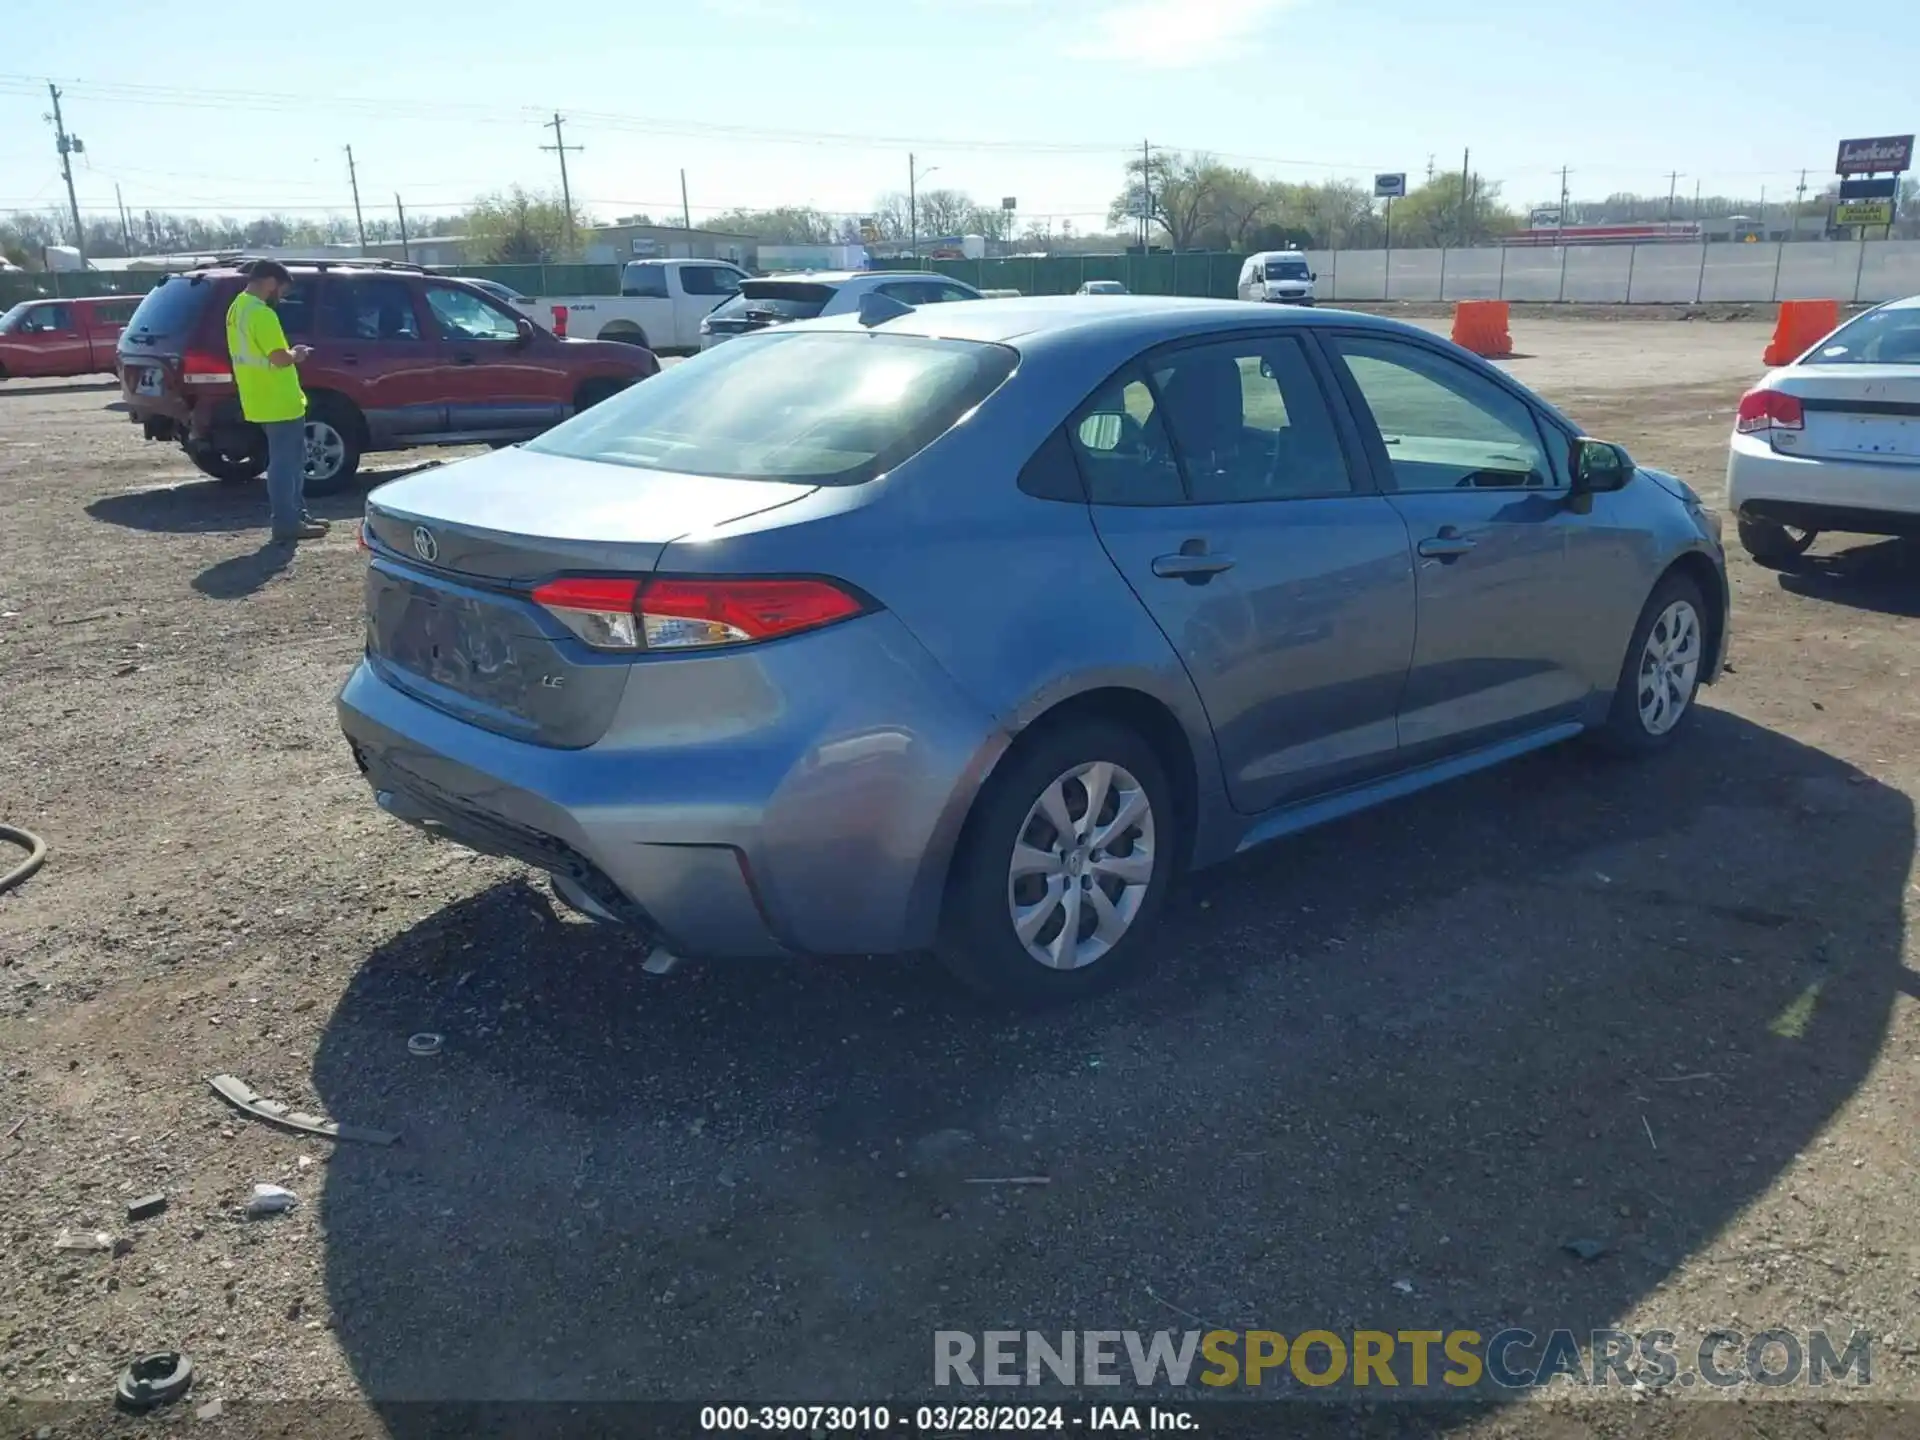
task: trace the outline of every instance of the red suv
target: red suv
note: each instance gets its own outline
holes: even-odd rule
[[[531,437],[660,369],[652,352],[627,344],[560,339],[464,281],[389,262],[287,262],[296,284],[280,303],[279,315],[290,342],[313,347],[299,374],[307,399],[307,493],[338,488],[354,474],[364,452],[428,445],[509,444]],[[180,442],[197,467],[217,480],[250,481],[264,473],[265,437],[240,414],[226,340],[225,313],[246,280],[235,264],[168,277],[141,302],[118,342],[119,369],[130,414],[149,439]]]

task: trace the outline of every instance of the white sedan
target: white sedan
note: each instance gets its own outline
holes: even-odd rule
[[[1821,530],[1883,535],[1920,535],[1920,295],[1882,305],[1850,320],[1790,364],[1773,371],[1741,399],[1729,458],[1728,497],[1743,547],[1763,565],[1785,566],[1805,552]]]

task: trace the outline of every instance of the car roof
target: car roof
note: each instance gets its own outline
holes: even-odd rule
[[[858,282],[899,280],[904,279],[942,282],[951,278],[937,272],[914,270],[839,270],[835,271],[809,271],[787,272],[751,278],[747,283],[774,282],[789,283],[793,282],[826,284],[840,286]]]
[[[1333,323],[1413,333],[1413,327],[1379,317],[1337,310],[1258,306],[1246,302],[1159,296],[1125,295],[1094,311],[1076,303],[1073,296],[1025,297],[922,306],[883,322],[886,333],[1028,345],[1096,333],[1104,340],[1135,341],[1143,348],[1161,340],[1209,331]],[[814,328],[859,328],[858,315],[848,314],[805,323]]]

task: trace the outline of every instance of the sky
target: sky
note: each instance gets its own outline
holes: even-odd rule
[[[60,84],[67,127],[86,144],[74,171],[82,209],[113,214],[117,182],[128,207],[224,214],[352,212],[345,147],[352,146],[366,211],[390,215],[397,193],[412,216],[457,210],[475,195],[508,187],[557,188],[559,169],[544,122],[563,115],[573,195],[595,216],[679,213],[683,168],[694,223],[727,208],[801,204],[856,216],[907,184],[910,154],[925,186],[962,188],[987,203],[1014,196],[1020,218],[1098,229],[1140,144],[1209,152],[1267,177],[1294,181],[1459,168],[1463,154],[1518,207],[1557,200],[1563,164],[1574,198],[1677,190],[1785,198],[1805,167],[1810,187],[1829,178],[1838,140],[1920,129],[1920,31],[1907,0],[1853,0],[1841,12],[1792,0],[1042,0],[714,0],[541,7],[504,0],[330,0],[323,6],[222,6],[177,19],[148,1],[94,0],[84,7],[0,0],[0,210],[64,205],[45,82]]]

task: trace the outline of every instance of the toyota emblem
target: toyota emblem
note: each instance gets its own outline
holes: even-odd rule
[[[415,552],[424,561],[432,563],[438,559],[438,544],[432,532],[423,526],[416,526],[412,533],[412,541]]]

